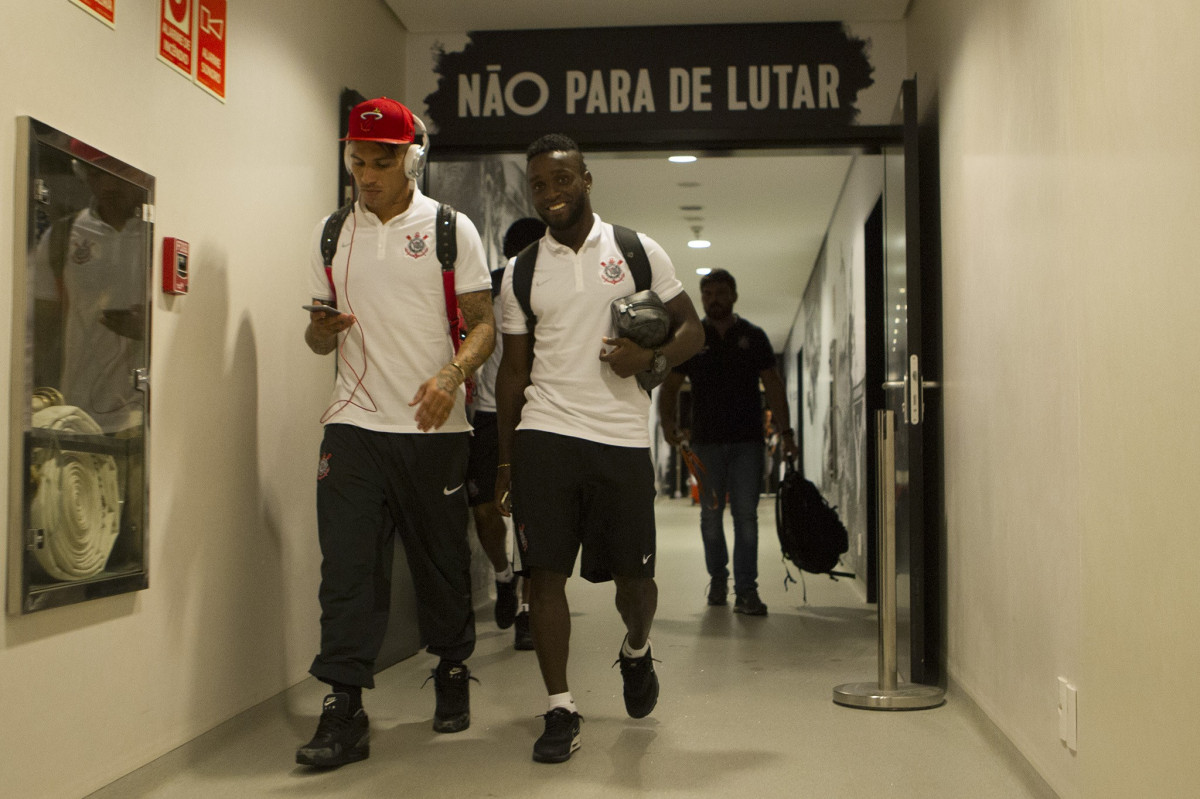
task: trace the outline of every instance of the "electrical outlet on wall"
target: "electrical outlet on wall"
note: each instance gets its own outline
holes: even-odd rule
[[[1058,706],[1060,739],[1070,751],[1077,752],[1077,689],[1066,677],[1058,677]]]

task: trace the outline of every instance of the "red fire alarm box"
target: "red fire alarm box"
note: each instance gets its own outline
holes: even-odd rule
[[[188,293],[188,260],[189,248],[187,242],[173,237],[164,237],[162,262],[163,274],[163,289],[164,293],[179,295]]]

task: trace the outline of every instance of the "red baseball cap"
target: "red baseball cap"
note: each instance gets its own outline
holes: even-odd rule
[[[368,141],[401,144],[413,142],[415,137],[415,129],[412,112],[400,103],[385,97],[380,97],[357,104],[350,113],[348,134],[340,141]]]

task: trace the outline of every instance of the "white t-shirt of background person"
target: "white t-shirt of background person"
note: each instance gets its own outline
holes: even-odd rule
[[[649,395],[639,387],[634,377],[621,378],[598,357],[605,347],[601,338],[614,336],[610,307],[612,300],[635,293],[635,281],[614,238],[611,226],[594,214],[594,225],[578,253],[554,240],[548,232],[540,241],[529,300],[536,321],[531,379],[518,428],[540,430],[618,446],[649,447]],[[658,243],[639,232],[653,273],[650,287],[666,303],[684,291],[670,259]],[[512,290],[512,269],[507,270],[502,285],[503,333],[527,334],[526,318]]]
[[[66,403],[85,410],[106,433],[115,433],[141,423],[144,395],[134,387],[132,370],[147,365],[143,362],[144,342],[120,335],[103,324],[105,311],[146,311],[148,225],[139,218],[130,218],[118,232],[88,208],[79,213],[71,224],[61,276],[61,290],[50,260],[51,229],[44,234],[35,255],[34,295],[37,299],[62,302],[65,315],[63,327],[63,356],[60,387]]]
[[[357,202],[341,231],[331,269],[338,310],[355,314],[358,322],[339,335],[337,377],[324,421],[391,433],[420,433],[415,417],[418,406],[409,407],[420,386],[453,359],[455,352],[451,341],[435,232],[437,202],[416,190],[409,209],[385,223]],[[456,223],[457,257],[454,274],[456,295],[491,289],[491,280],[479,234],[470,219],[459,212]],[[321,221],[313,232],[310,277],[311,298],[327,301],[334,299],[319,248],[325,221]],[[460,386],[454,408],[444,425],[432,432],[449,433],[470,431],[464,408],[465,389]]]
[[[501,333],[502,303],[499,294],[493,300],[493,312],[495,323],[496,337],[495,348],[492,354],[476,372],[474,376],[474,395],[472,405],[473,411],[495,413],[496,409],[495,394],[495,382],[503,350]],[[510,269],[515,260],[510,258],[505,269],[506,275]]]

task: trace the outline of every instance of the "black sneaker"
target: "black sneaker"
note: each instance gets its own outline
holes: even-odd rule
[[[713,579],[709,585],[707,599],[708,606],[727,606],[727,599],[728,589],[726,580],[719,580]]]
[[[628,715],[633,718],[642,718],[650,714],[655,707],[659,693],[659,681],[654,669],[650,649],[640,658],[630,658],[619,652],[618,660],[623,680],[623,694]]]
[[[468,729],[470,721],[469,682],[472,678],[469,670],[465,664],[442,660],[431,674],[435,686],[436,702],[433,730],[440,733],[452,733]]]
[[[519,650],[534,650],[534,643],[531,631],[529,613],[526,611],[517,614],[515,618],[515,634],[514,649]]]
[[[301,765],[324,767],[334,767],[366,759],[369,755],[369,721],[364,709],[360,708],[352,715],[349,711],[349,696],[340,692],[327,695],[323,703],[323,710],[313,739],[296,751],[296,762]]]
[[[495,622],[500,629],[507,629],[513,625],[517,610],[516,577],[506,583],[498,581],[495,582],[497,594],[494,609]]]
[[[759,598],[756,588],[751,590],[738,594],[735,603],[733,611],[736,613],[753,616],[767,616],[767,607]]]
[[[583,719],[578,712],[559,707],[550,710],[543,716],[545,720],[545,730],[535,743],[532,757],[535,762],[554,763],[564,762],[569,759],[574,751],[580,748],[580,727]]]

